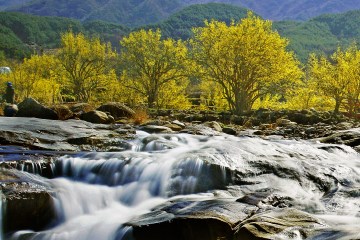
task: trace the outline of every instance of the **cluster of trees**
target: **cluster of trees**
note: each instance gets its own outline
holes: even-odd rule
[[[192,37],[187,41],[161,37],[161,30],[140,30],[131,33],[120,41],[120,52],[114,51],[110,43],[102,43],[99,38],[89,38],[81,33],[77,34],[70,31],[62,34],[60,48],[53,52],[32,55],[20,63],[13,63],[11,74],[0,76],[2,82],[12,81],[16,88],[18,100],[31,96],[47,104],[68,101],[80,101],[95,102],[118,101],[132,106],[142,104],[157,108],[187,108],[194,107],[188,96],[200,92],[200,108],[212,108],[218,110],[229,110],[237,114],[259,107],[302,109],[307,108],[332,109],[339,111],[340,107],[348,107],[350,111],[356,111],[360,90],[360,52],[355,44],[344,50],[340,48],[331,56],[312,54],[307,65],[303,66],[287,48],[288,40],[281,37],[278,32],[273,30],[271,22],[249,13],[247,17],[238,22],[227,23],[218,21],[205,22],[205,26],[194,28]]]

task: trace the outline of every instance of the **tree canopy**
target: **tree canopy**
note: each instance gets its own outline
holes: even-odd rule
[[[122,68],[123,83],[130,89],[134,90],[137,93],[146,98],[146,102],[149,107],[171,105],[171,101],[178,102],[177,97],[184,96],[188,82],[190,63],[187,57],[188,51],[184,42],[180,40],[176,41],[172,39],[168,39],[162,40],[160,30],[155,31],[149,30],[139,30],[141,31],[131,33],[128,37],[123,38],[121,42],[121,49],[120,60]],[[184,103],[187,100],[183,99]]]
[[[228,103],[231,110],[236,113],[241,113],[251,109],[256,100],[270,93],[272,88],[276,85],[278,87],[292,86],[302,76],[297,62],[292,53],[286,50],[287,40],[280,37],[278,33],[272,30],[270,21],[263,20],[249,12],[248,17],[237,23],[233,22],[229,25],[223,22],[213,21],[207,22],[205,27],[197,28],[194,29],[194,36],[191,43],[193,58],[203,69],[203,79],[217,83],[217,86],[221,88],[223,96]]]

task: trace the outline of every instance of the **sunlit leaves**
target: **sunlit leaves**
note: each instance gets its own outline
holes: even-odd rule
[[[108,75],[115,62],[116,53],[111,49],[111,45],[102,43],[98,38],[88,39],[82,34],[75,34],[71,32],[68,32],[62,35],[61,47],[58,52],[58,57],[66,75],[67,79],[67,88],[71,90],[72,94],[76,97],[76,100],[83,101],[89,101],[97,90],[106,86],[106,81],[103,79],[108,79]]]
[[[233,112],[238,113],[251,109],[254,103],[257,99],[270,93],[274,87],[281,88],[291,87],[302,75],[297,62],[291,52],[286,51],[287,41],[279,36],[279,34],[271,29],[271,22],[263,20],[249,12],[248,17],[237,23],[233,22],[229,25],[225,23],[216,21],[206,22],[206,27],[193,29],[194,37],[191,41],[192,53],[193,58],[204,69],[204,73],[203,79],[216,82],[221,89],[223,95]]]
[[[349,111],[353,113],[355,106],[359,103],[360,85],[360,52],[355,44],[354,44],[344,51],[340,48],[328,58],[324,56],[320,56],[312,55],[309,61],[310,79],[313,85],[313,88],[316,89],[325,96],[333,98],[335,102],[335,107],[334,111],[338,112],[341,106],[346,102]]]
[[[125,86],[141,96],[149,107],[164,107],[174,105],[179,105],[179,99],[181,99],[186,106],[188,101],[184,98],[185,90],[189,82],[188,77],[191,64],[187,57],[187,48],[182,40],[176,41],[172,39],[161,40],[161,31],[141,30],[140,31],[131,33],[128,37],[123,38],[120,43],[122,47],[120,57],[122,68],[122,79]]]

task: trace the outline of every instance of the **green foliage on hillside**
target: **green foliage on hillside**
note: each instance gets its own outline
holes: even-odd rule
[[[322,15],[313,19],[312,21],[320,22],[325,24],[329,27],[331,32],[336,36],[341,39],[351,39],[359,41],[360,39],[360,11],[358,10],[356,11],[350,11],[345,13],[339,14],[328,14]]]
[[[121,24],[132,27],[160,21],[181,8],[184,5],[175,0],[123,0],[119,1],[103,0],[74,0],[70,1],[64,0],[47,0],[46,2],[42,0],[33,0],[27,4],[15,7],[8,10],[33,14],[43,16],[58,16],[72,18],[82,21],[99,20]]]
[[[354,41],[360,42],[360,11],[351,11],[341,14],[325,14],[305,22],[295,22],[285,21],[275,22],[274,26],[281,35],[287,37],[290,41],[290,49],[296,52],[297,56],[302,62],[306,62],[310,53],[316,53],[329,54],[334,52],[338,46],[346,47]]]
[[[233,6],[225,4],[213,3],[207,4],[199,4],[190,6],[185,8],[174,14],[166,20],[158,24],[149,25],[145,27],[155,29],[159,28],[162,32],[164,38],[169,37],[176,39],[188,39],[192,33],[191,29],[195,27],[201,27],[205,26],[205,20],[210,20],[214,19],[219,21],[223,21],[229,24],[232,20],[237,21],[242,18],[246,17],[248,10],[243,8]]]
[[[119,41],[121,37],[129,32],[127,28],[122,26],[98,21],[92,22],[87,22],[83,24],[77,20],[67,18],[53,17],[40,17],[21,13],[7,12],[0,12],[0,31],[1,35],[0,42],[0,51],[3,51],[8,58],[19,58],[28,57],[31,53],[58,47],[60,43],[60,38],[61,34],[71,29],[75,33],[82,32],[87,35],[95,36],[99,36],[102,40],[111,42],[115,45],[119,45]]]
[[[281,35],[289,39],[289,49],[295,52],[299,60],[304,63],[306,62],[310,53],[322,53],[327,54],[333,52],[339,44],[338,38],[334,35],[332,33],[329,28],[326,24],[314,21],[302,22],[282,21],[280,22],[275,22],[274,27],[279,33]]]
[[[0,51],[3,51],[7,57],[13,57],[20,58],[28,55],[35,50],[53,48],[59,45],[60,34],[71,28],[74,33],[81,32],[88,36],[97,36],[103,41],[110,41],[114,47],[118,48],[120,39],[131,31],[130,29],[124,26],[98,20],[81,22],[78,20],[56,17],[41,17],[18,13],[0,12],[0,31],[2,35],[0,42]],[[285,21],[274,22],[273,28],[279,32],[282,37],[288,38],[290,43],[288,49],[295,52],[299,60],[306,64],[309,53],[314,52],[328,54],[334,52],[339,45],[345,47],[354,41],[360,42],[360,11],[352,11],[342,14],[328,14],[320,16],[305,22]],[[168,19],[157,24],[145,25],[140,28],[147,29],[160,29],[162,33],[163,38],[183,39],[188,39],[192,33],[191,28],[204,26],[205,19],[209,20],[213,19],[229,23],[232,19],[236,22],[245,17],[248,10],[230,5],[217,3],[210,3],[208,4],[198,4],[187,7],[172,15]],[[132,0],[122,7],[125,12],[125,7],[134,6],[138,3],[138,7],[145,6],[143,1]],[[104,7],[98,9],[99,13],[111,3],[104,0],[94,0],[91,5],[103,3]],[[163,3],[165,6],[168,0],[164,0],[164,2],[156,1],[157,4]],[[146,16],[146,8],[144,7],[142,15]],[[108,17],[112,14],[116,14],[119,11],[113,11]],[[142,19],[136,21],[145,21],[146,17]],[[63,0],[58,2],[63,4]],[[137,30],[141,27],[134,29],[132,30]]]

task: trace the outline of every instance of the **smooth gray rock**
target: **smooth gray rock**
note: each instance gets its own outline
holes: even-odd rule
[[[64,121],[56,120],[49,120],[34,118],[4,117],[0,117],[0,145],[13,145],[26,147],[32,149],[64,151],[95,150],[101,150],[105,151],[110,146],[118,146],[118,143],[126,139],[133,139],[135,131],[132,129],[124,129],[122,132],[118,130],[122,127],[119,125],[114,125],[94,124],[80,120],[68,120]]]
[[[198,201],[184,199],[180,199],[174,202],[169,202],[162,206],[155,209],[151,212],[133,220],[126,225],[133,227],[133,235],[136,240],[166,240],[170,239],[177,240],[195,240],[204,239],[208,240],[227,239],[232,239],[235,228],[238,222],[248,218],[251,213],[257,209],[256,207],[225,199]]]
[[[60,119],[55,111],[40,104],[39,102],[32,98],[26,98],[25,100],[18,104],[18,111],[16,115],[18,117],[32,117],[44,119],[50,119],[55,120]]]

